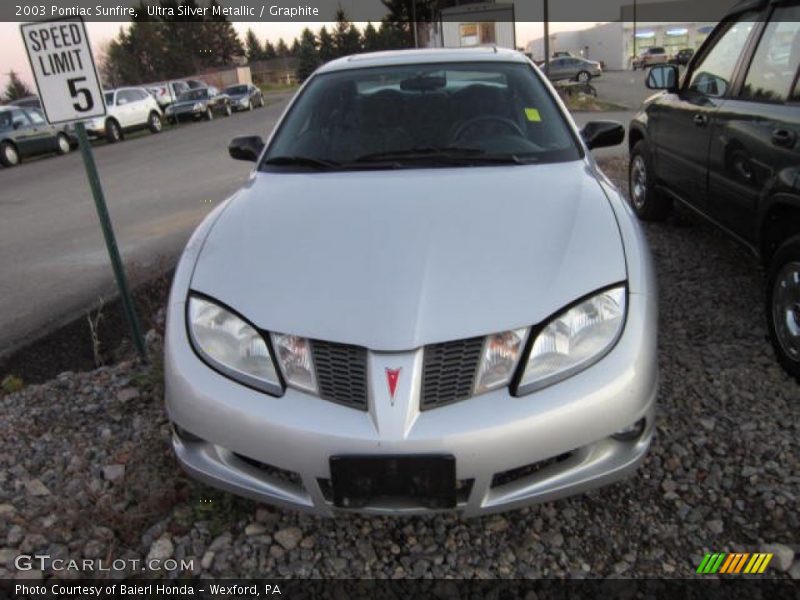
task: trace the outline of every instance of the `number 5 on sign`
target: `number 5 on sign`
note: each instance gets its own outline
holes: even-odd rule
[[[84,23],[78,16],[57,20],[22,24],[21,30],[44,112],[49,123],[59,123],[105,116],[106,112],[102,90],[96,69]]]

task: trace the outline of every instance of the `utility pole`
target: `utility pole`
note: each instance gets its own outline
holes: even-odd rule
[[[544,71],[545,75],[549,76],[550,47],[549,30],[549,0],[543,0],[543,5],[544,13],[543,11],[544,27],[544,55],[545,53]]]
[[[414,49],[418,48],[418,38],[416,18],[416,0],[412,0],[412,20],[411,25],[413,30],[414,42]]]
[[[637,7],[636,0],[633,0],[633,17],[632,44],[632,61],[636,60],[637,52],[636,54],[637,26]]]

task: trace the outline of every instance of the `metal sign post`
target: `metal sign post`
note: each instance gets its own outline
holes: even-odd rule
[[[43,109],[48,122],[52,124],[68,122],[74,122],[81,153],[120,295],[130,327],[133,341],[140,358],[146,362],[146,351],[132,297],[129,291],[123,263],[118,248],[100,180],[83,120],[106,115],[103,93],[92,54],[84,23],[79,16],[62,19],[23,24],[21,31]]]

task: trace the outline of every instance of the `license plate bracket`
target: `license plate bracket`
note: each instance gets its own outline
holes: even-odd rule
[[[418,455],[352,456],[334,456],[330,458],[331,481],[335,506],[341,508],[358,508],[373,504],[411,502],[431,509],[448,509],[455,508],[457,501],[456,486],[455,457],[450,455]]]

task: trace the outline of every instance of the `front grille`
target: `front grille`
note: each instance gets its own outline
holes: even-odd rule
[[[314,340],[312,344],[312,352],[319,388],[320,398],[363,410],[367,410],[367,352],[365,348],[357,346]]]
[[[482,336],[468,339],[425,346],[424,352],[422,386],[420,402],[421,411],[464,400],[471,397],[478,364],[480,359],[484,341]]]

